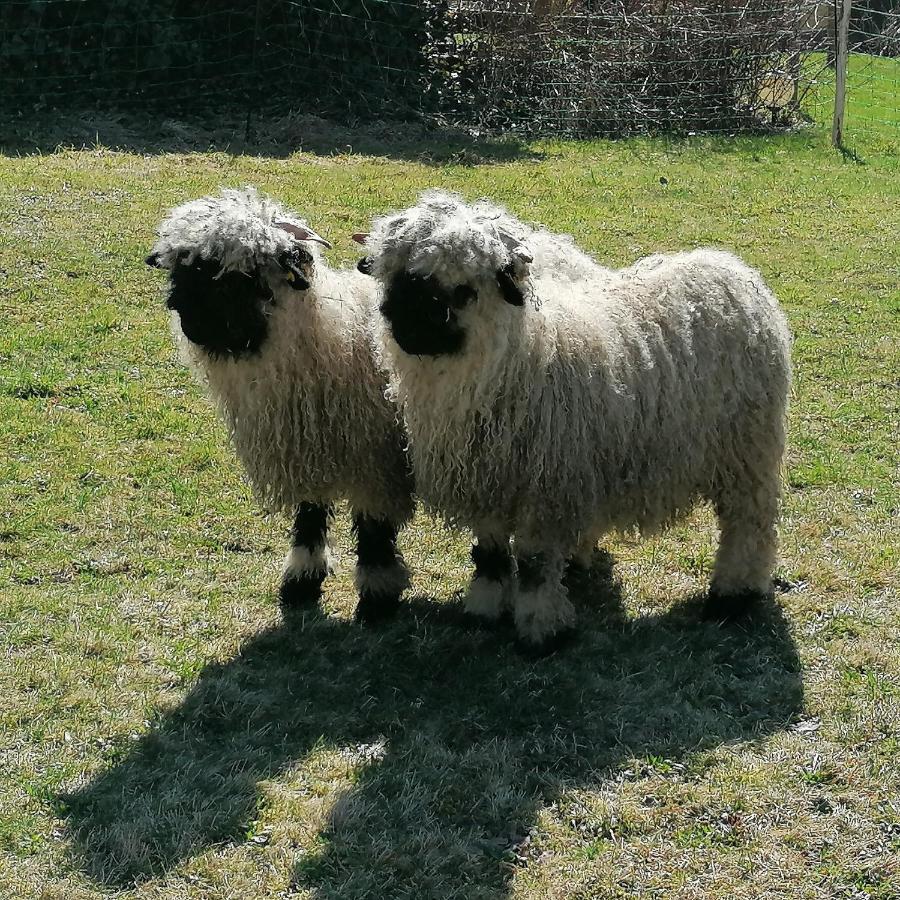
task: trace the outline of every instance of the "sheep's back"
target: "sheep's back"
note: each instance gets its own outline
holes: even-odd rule
[[[480,367],[471,367],[455,380],[453,362],[444,363],[442,379],[429,383],[401,385],[414,465],[423,499],[452,520],[474,525],[490,514],[525,532],[554,530],[564,544],[589,527],[655,530],[678,516],[711,490],[716,479],[738,477],[749,453],[780,456],[789,372],[789,339],[784,317],[759,275],[734,257],[714,250],[645,259],[631,268],[579,283],[546,275],[534,282],[541,307],[526,311],[521,336],[507,342],[501,356]],[[468,383],[478,371],[491,373],[475,384]]]

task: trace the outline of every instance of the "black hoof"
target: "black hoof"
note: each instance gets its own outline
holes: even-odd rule
[[[513,612],[509,607],[504,607],[501,611],[498,616],[494,617],[483,616],[461,610],[460,620],[464,625],[482,630],[489,631],[507,629],[514,626],[514,619]]]
[[[364,591],[360,595],[354,616],[355,620],[363,625],[372,626],[380,624],[393,618],[400,606],[400,594],[385,594],[371,593]]]
[[[776,577],[773,583],[774,590],[778,593],[797,593],[805,591],[809,586],[809,582],[802,580],[792,580]]]
[[[538,642],[518,638],[516,642],[516,649],[523,657],[529,660],[537,660],[545,658],[568,646],[573,643],[576,632],[574,628],[566,628]]]
[[[603,551],[595,550],[588,565],[582,560],[573,557],[567,560],[562,583],[575,600],[595,605],[603,603],[619,594],[613,571],[613,562],[611,556]]]
[[[732,622],[739,621],[749,616],[764,598],[764,594],[754,591],[746,590],[729,594],[714,592],[708,594],[703,607],[702,615],[705,620],[717,622]]]
[[[279,599],[281,607],[286,610],[295,609],[315,605],[321,597],[324,575],[295,578],[288,578],[282,581],[279,593]]]
[[[581,587],[587,583],[591,573],[591,568],[575,558],[571,558],[567,560],[563,577],[563,585],[569,589]]]

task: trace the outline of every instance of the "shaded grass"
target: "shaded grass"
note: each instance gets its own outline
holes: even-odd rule
[[[0,626],[1,634],[0,894],[16,897],[734,897],[888,897],[897,895],[898,761],[898,400],[898,156],[871,152],[861,167],[829,151],[824,134],[814,131],[779,138],[538,144],[502,160],[432,154],[444,163],[356,155],[253,157],[216,152],[148,156],[102,149],[0,159]],[[209,405],[172,358],[158,277],[141,264],[156,224],[169,206],[224,184],[248,182],[285,199],[337,244],[336,258],[353,259],[350,237],[373,214],[408,203],[427,185],[496,197],[524,217],[570,233],[606,263],[621,264],[652,250],[712,243],[732,247],[761,269],[786,307],[797,342],[780,573],[798,585],[745,629],[721,630],[699,622],[695,604],[708,576],[716,533],[705,509],[659,539],[610,539],[591,579],[579,587],[581,634],[566,653],[534,665],[513,654],[506,633],[475,630],[459,615],[456,597],[469,573],[466,540],[421,517],[402,538],[416,583],[397,624],[369,633],[351,624],[352,586],[346,570],[329,582],[322,611],[281,622],[273,602],[287,523],[259,517]],[[351,546],[342,517],[338,545]]]
[[[614,778],[634,755],[664,757],[740,739],[752,741],[791,720],[802,704],[798,662],[779,611],[772,609],[766,624],[751,633],[724,634],[682,609],[625,623],[614,590],[606,590],[603,609],[583,635],[577,653],[531,668],[510,649],[509,634],[478,633],[461,626],[456,608],[421,597],[410,600],[407,622],[377,636],[318,615],[267,629],[242,646],[239,656],[224,665],[208,667],[178,710],[156,722],[122,762],[65,801],[85,867],[100,881],[123,883],[161,871],[211,845],[250,839],[260,833],[277,842],[292,823],[269,819],[259,807],[268,783],[293,768],[304,781],[321,766],[350,778],[323,821],[315,846],[297,865],[293,880],[323,896],[435,896],[454,889],[466,896],[497,896],[515,873],[508,855],[533,829],[537,810],[554,804],[568,790]],[[668,659],[690,645],[693,659],[673,668]]]

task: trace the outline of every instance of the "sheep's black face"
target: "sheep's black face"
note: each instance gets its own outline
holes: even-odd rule
[[[458,321],[458,312],[475,299],[476,293],[472,288],[462,285],[449,290],[433,278],[402,272],[394,277],[386,287],[385,298],[379,309],[388,322],[392,335],[402,350],[410,355],[429,356],[453,355],[461,352],[465,339],[465,331]]]
[[[268,322],[263,307],[272,300],[272,293],[257,273],[250,275],[235,271],[227,272],[218,277],[222,265],[214,260],[198,260],[190,265],[176,265],[171,274],[167,306],[178,313],[182,330],[187,338],[213,355],[223,355],[237,358],[258,353],[268,335]]]

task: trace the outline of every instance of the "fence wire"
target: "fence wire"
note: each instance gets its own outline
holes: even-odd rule
[[[862,133],[900,137],[900,5],[870,4],[852,26],[849,37],[848,95],[849,99],[844,131],[849,140]]]
[[[729,133],[795,127],[816,107],[828,104],[834,3],[815,0],[320,0],[4,0],[0,5],[0,103],[9,109],[79,108],[160,109],[174,117],[219,109],[313,113],[346,120],[414,119],[444,125],[539,134],[586,136],[663,132]],[[866,106],[852,106],[847,127],[871,125],[900,131],[898,92],[900,0],[862,0],[853,6],[850,92],[865,91]]]

